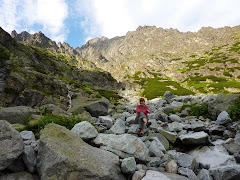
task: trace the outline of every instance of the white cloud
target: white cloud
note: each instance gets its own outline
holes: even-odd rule
[[[62,41],[66,40],[67,32],[67,27],[65,27],[64,22],[68,15],[68,7],[67,3],[63,0],[32,0],[3,0],[2,6],[0,4],[0,11],[2,12],[0,15],[0,26],[10,33],[12,30],[16,30],[18,32],[25,30],[29,32],[41,31],[45,33],[47,36],[56,41]],[[35,26],[39,27],[36,30]]]
[[[86,1],[82,0],[78,0],[77,2],[80,7],[81,11],[77,11],[80,13],[87,19],[81,26],[89,29],[87,33],[90,37],[102,36],[111,37],[124,35],[129,31],[137,30],[135,29],[141,25],[154,25],[158,27],[169,28],[176,28],[181,31],[197,31],[204,26],[210,26],[215,28],[227,26],[235,26],[240,24],[240,15],[239,10],[240,4],[240,0],[162,0],[92,0],[88,0],[86,5]]]

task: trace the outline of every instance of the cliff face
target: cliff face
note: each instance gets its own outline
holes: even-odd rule
[[[239,50],[240,26],[232,27],[227,27],[215,29],[210,27],[203,27],[197,32],[180,32],[175,29],[169,29],[157,28],[154,26],[139,27],[136,31],[128,32],[125,36],[109,39],[105,37],[95,38],[89,41],[80,48],[73,49],[67,44],[56,47],[51,45],[52,41],[48,41],[46,48],[55,52],[59,52],[70,55],[77,58],[80,63],[84,59],[91,62],[99,68],[109,72],[117,80],[125,83],[128,90],[141,91],[143,96],[147,94],[147,88],[154,89],[159,89],[170,90],[178,92],[180,87],[187,93],[225,93],[240,92],[240,84],[232,85],[240,78],[239,55]],[[41,37],[41,33],[33,35],[27,36],[21,35],[23,41],[28,44],[35,44],[34,36]],[[159,93],[152,92],[152,94],[163,95],[163,92]],[[158,84],[164,84],[163,81],[167,84],[163,87]],[[46,41],[42,40],[43,44],[46,44]],[[200,75],[203,79],[199,79]],[[223,82],[231,82],[223,84]]]

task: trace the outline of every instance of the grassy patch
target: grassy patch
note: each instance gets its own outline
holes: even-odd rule
[[[123,98],[123,97],[119,95],[115,92],[110,90],[96,90],[100,95],[112,101],[116,100],[114,101],[116,101]]]
[[[42,117],[34,123],[30,123],[30,121],[23,130],[28,130],[33,131],[35,135],[38,139],[39,135],[39,133],[47,124],[52,123],[58,124],[65,127],[70,130],[72,129],[74,125],[82,121],[86,121],[87,120],[78,116],[62,116],[50,114],[51,115],[46,115]]]
[[[231,118],[235,121],[240,119],[240,97],[233,103],[235,104],[231,106],[228,110],[228,112]]]
[[[218,94],[219,93],[228,94],[229,92],[224,89],[227,88],[240,88],[240,83],[235,80],[229,81],[226,78],[218,77],[211,75],[209,76],[198,77],[200,76],[192,77],[191,75],[190,77],[184,80],[185,81],[186,81],[188,86],[192,87],[201,93],[214,93]],[[212,82],[208,82],[205,80],[209,79],[213,81]]]

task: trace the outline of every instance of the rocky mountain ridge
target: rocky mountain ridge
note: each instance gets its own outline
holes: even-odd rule
[[[240,78],[239,63],[239,59],[240,48],[239,44],[240,32],[240,26],[219,28],[215,29],[210,27],[203,27],[197,32],[180,32],[176,29],[168,29],[158,28],[154,26],[140,26],[136,31],[128,32],[125,36],[109,39],[105,37],[95,38],[89,41],[80,48],[73,49],[69,50],[69,45],[63,50],[50,42],[46,45],[47,49],[53,49],[53,51],[66,53],[79,58],[88,60],[98,67],[106,71],[110,72],[113,77],[126,85],[126,90],[122,94],[126,96],[142,95],[148,98],[158,97],[168,90],[179,92],[183,90],[190,94],[209,93],[222,93],[226,94],[240,92],[240,84],[232,85]],[[41,33],[37,35],[26,36],[22,33],[18,35],[14,32],[12,36],[26,43],[35,44],[34,36],[40,37]],[[152,92],[153,97],[150,97],[148,90],[149,84],[155,85],[150,89],[160,89],[164,88],[163,92],[158,91]],[[203,76],[200,82],[198,79],[199,76]],[[230,82],[222,84],[220,81]],[[163,80],[167,85],[162,85]]]

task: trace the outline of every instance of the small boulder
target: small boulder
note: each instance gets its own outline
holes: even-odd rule
[[[176,140],[178,136],[176,133],[174,133],[161,129],[163,128],[158,128],[158,130],[164,137],[170,141],[170,142],[175,143]]]
[[[88,121],[85,121],[75,124],[71,131],[75,133],[81,138],[84,140],[90,140],[96,137],[97,137],[98,133],[98,132],[94,126],[90,123]]]
[[[190,145],[206,145],[210,143],[209,139],[209,135],[206,133],[202,131],[201,132],[189,133],[184,135],[180,135],[179,138],[183,144]]]
[[[218,125],[224,125],[228,123],[232,122],[232,121],[229,115],[226,111],[222,111],[218,116],[216,122]]]
[[[165,166],[165,168],[168,173],[172,173],[176,174],[177,172],[178,167],[177,163],[173,160],[169,161]]]
[[[108,100],[104,98],[105,99],[101,99],[96,101],[92,101],[86,102],[88,103],[84,106],[85,110],[91,114],[91,116],[95,117],[104,116],[108,114],[109,100]]]
[[[123,173],[128,174],[134,173],[136,169],[136,162],[134,157],[131,157],[123,159],[122,163],[121,164],[121,169]]]
[[[192,180],[198,180],[198,178],[195,173],[194,173],[192,169],[185,168],[183,167],[179,167],[178,169],[178,173],[182,175],[186,176]]]

